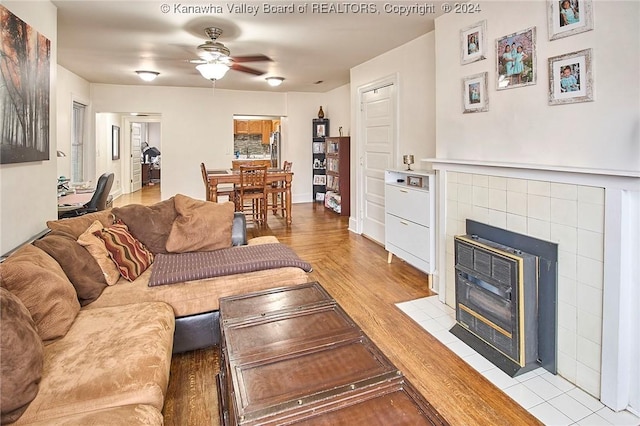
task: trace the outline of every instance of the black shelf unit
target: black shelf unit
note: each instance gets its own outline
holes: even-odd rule
[[[312,119],[312,176],[313,198],[314,202],[324,203],[324,196],[326,192],[326,144],[325,139],[329,134],[329,119]]]

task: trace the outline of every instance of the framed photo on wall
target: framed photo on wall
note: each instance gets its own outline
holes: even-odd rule
[[[483,112],[488,111],[489,107],[487,85],[488,72],[484,72],[482,73],[463,78],[462,85],[462,91],[463,113]]]
[[[120,158],[120,127],[115,125],[112,125],[112,160],[119,160]]]
[[[592,30],[593,26],[592,0],[548,0],[548,24],[549,40],[553,40]]]
[[[549,74],[549,105],[557,105],[569,103],[586,102],[593,101],[592,48],[548,58]]]
[[[536,84],[537,73],[536,68],[536,27],[532,27],[520,32],[501,37],[496,40],[496,72],[497,76],[496,81],[497,90],[502,90]]]
[[[487,50],[486,45],[486,20],[484,20],[465,28],[460,31],[461,39],[461,65],[463,65],[485,59]]]

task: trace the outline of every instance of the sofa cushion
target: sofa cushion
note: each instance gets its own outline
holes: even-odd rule
[[[198,251],[209,251],[231,246],[231,233],[235,206],[232,202],[218,203],[198,200],[179,194],[175,198],[175,205],[178,215],[173,223],[170,235],[166,244],[166,251],[172,253],[178,253]]]
[[[117,223],[108,228],[104,228],[94,233],[95,235],[103,240],[106,248],[119,270],[122,276],[130,281],[134,280],[152,264],[153,260],[153,254],[139,241],[132,236],[125,224],[121,223]]]
[[[58,263],[40,248],[27,244],[19,249],[0,265],[0,284],[19,298],[29,311],[37,327],[38,334],[46,344],[65,335],[80,310],[80,306],[76,292],[73,286]]]
[[[177,215],[175,207],[174,197],[173,197],[150,206],[146,206],[138,204],[132,204],[122,207],[111,209],[116,218],[122,220],[128,227],[131,234],[140,241],[154,254],[162,253],[166,253],[166,243],[172,228],[172,225]]]
[[[105,277],[97,262],[85,248],[78,244],[75,238],[68,234],[60,231],[52,231],[51,233],[33,243],[37,247],[43,250],[57,261],[75,288],[81,306],[87,305],[99,297],[102,292],[107,285]]]
[[[114,217],[110,209],[101,211],[92,213],[72,218],[69,218],[46,222],[48,228],[52,230],[61,231],[71,235],[76,239],[96,220],[99,220],[106,228],[114,223]]]
[[[0,404],[1,410],[0,419],[2,424],[10,423],[16,421],[28,407],[37,394],[43,367],[43,345],[28,310],[19,299],[4,288],[0,288],[0,367],[2,380],[0,380]]]
[[[81,310],[71,328],[63,338],[45,347],[43,372],[40,390],[19,421],[25,423],[49,420],[71,415],[127,405],[144,404],[162,410],[169,377],[175,320],[171,307],[164,303],[134,303],[115,307]],[[96,424],[109,424],[104,421]]]
[[[164,424],[163,415],[158,409],[149,405],[141,404],[136,404],[103,409],[87,412],[77,413],[55,419],[47,419],[40,421],[30,422],[28,426],[76,426],[99,425],[130,425],[161,426]]]
[[[138,301],[164,301],[172,306],[176,317],[180,317],[213,311],[219,309],[219,298],[273,288],[304,283],[308,281],[308,274],[301,269],[296,267],[281,268],[185,282],[153,287],[148,286],[153,266],[131,283],[122,278],[117,284],[107,287],[99,299],[82,309],[93,309],[106,306],[117,306]]]
[[[79,236],[77,242],[86,249],[98,264],[105,278],[107,285],[112,285],[116,283],[120,277],[120,272],[114,261],[111,258],[103,240],[95,235],[94,232],[102,230],[104,227],[100,221],[96,220],[84,233]]]

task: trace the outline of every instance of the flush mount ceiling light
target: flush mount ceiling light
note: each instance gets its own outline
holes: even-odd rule
[[[214,81],[223,78],[226,73],[229,69],[229,67],[226,63],[217,61],[215,62],[210,62],[196,66],[196,68],[201,74],[205,78]]]
[[[151,71],[138,70],[136,71],[135,71],[141,79],[147,82],[150,82],[154,80],[159,74],[159,72]]]
[[[277,86],[281,85],[284,80],[284,78],[280,77],[267,77],[266,80],[269,85],[273,87],[277,87]]]

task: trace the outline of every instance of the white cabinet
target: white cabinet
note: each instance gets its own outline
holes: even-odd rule
[[[411,171],[403,170],[386,170],[385,175],[385,248],[389,253],[388,261],[391,262],[393,254],[419,269],[429,274],[433,273],[435,269],[435,247],[434,178],[433,172],[416,170]]]

